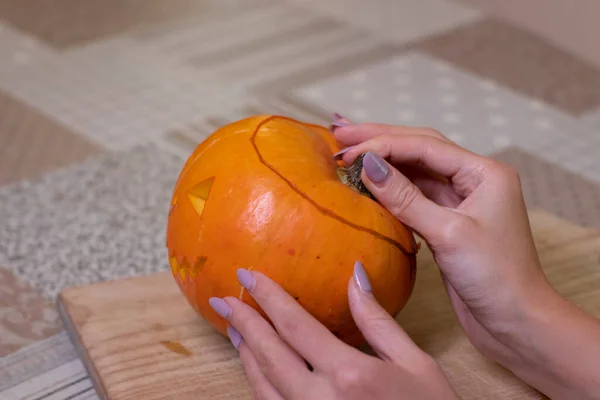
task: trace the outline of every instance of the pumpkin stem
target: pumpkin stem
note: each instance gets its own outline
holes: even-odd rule
[[[351,166],[347,167],[339,167],[337,170],[338,175],[342,183],[350,187],[360,193],[374,200],[376,200],[372,194],[366,187],[363,182],[361,178],[361,174],[363,167],[363,159],[366,153],[363,153],[357,158]]]

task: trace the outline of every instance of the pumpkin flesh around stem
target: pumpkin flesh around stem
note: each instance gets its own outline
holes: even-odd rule
[[[262,312],[249,294],[241,287],[236,278],[236,269],[245,268],[262,272],[278,283],[310,313],[341,339],[353,346],[364,342],[352,319],[347,298],[347,287],[356,260],[360,260],[369,274],[375,297],[390,314],[395,315],[404,307],[414,287],[416,244],[411,232],[378,203],[341,182],[338,170],[343,167],[342,162],[333,160],[333,154],[339,150],[339,145],[332,134],[324,127],[306,124],[281,116],[256,116],[235,122],[216,131],[198,146],[183,168],[174,189],[167,227],[167,246],[173,275],[186,298],[196,311],[221,333],[225,334],[228,323],[208,306],[209,297],[237,297]]]

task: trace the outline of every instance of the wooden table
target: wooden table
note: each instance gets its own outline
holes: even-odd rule
[[[238,355],[226,338],[219,335],[187,305],[169,272],[149,276],[66,289],[59,297],[59,306],[73,338],[101,396],[110,400],[199,399],[249,399],[250,395]],[[537,399],[545,397],[521,382],[506,370],[482,357],[472,346],[460,328],[449,302],[430,252],[424,246],[420,253],[416,287],[413,296],[397,319],[417,343],[438,360],[459,395],[463,399]],[[541,212],[532,212],[530,216],[537,245],[545,272],[560,293],[589,312],[600,316],[600,232],[575,226],[571,223]]]

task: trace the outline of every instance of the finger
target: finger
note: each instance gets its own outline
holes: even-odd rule
[[[430,136],[418,135],[390,135],[386,136],[379,136],[352,147],[343,154],[343,160],[350,165],[359,155],[368,151],[376,153],[383,158],[389,159],[393,165],[413,165],[423,168],[447,178],[453,178],[460,173],[473,181],[473,185],[478,185],[484,177],[480,172],[488,167],[489,161],[485,158],[453,144]]]
[[[243,364],[246,375],[253,393],[253,398],[259,400],[282,400],[284,399],[268,380],[262,372],[255,357],[247,344],[242,342],[239,348],[240,358]]]
[[[376,154],[367,152],[363,159],[363,165],[362,180],[366,187],[377,199],[380,203],[402,222],[421,234],[429,242],[434,244],[440,231],[440,226],[452,224],[460,216],[447,208],[441,207],[429,199],[407,178]]]
[[[450,143],[451,141],[438,131],[430,128],[412,127],[388,125],[384,124],[368,123],[355,124],[347,123],[342,124],[334,122],[334,134],[337,140],[347,146],[353,146],[378,136],[403,135],[417,135],[433,137]]]
[[[341,127],[347,126],[353,124],[347,118],[337,113],[334,113],[333,117],[333,121],[330,127],[330,131],[333,132],[337,129]]]
[[[259,368],[273,386],[285,397],[297,397],[310,382],[312,376],[305,363],[281,338],[274,329],[255,309],[233,297],[228,297],[224,299],[213,298],[209,300],[211,306],[218,314],[227,319],[242,338],[235,338],[230,336],[234,345],[244,343],[249,347],[257,361]]]
[[[452,185],[448,180],[444,178],[440,179],[424,174],[423,175],[419,174],[406,175],[403,170],[401,171],[414,185],[418,187],[421,192],[429,199],[441,206],[451,208],[457,208],[465,198],[457,194]]]
[[[367,272],[358,260],[354,268],[354,277],[349,281],[348,292],[349,302],[352,315],[357,326],[369,344],[382,359],[398,364],[405,364],[410,362],[423,354],[422,350],[418,347],[394,319],[377,301],[372,291]]]
[[[465,198],[458,195],[449,179],[428,170],[414,166],[408,165],[396,165],[396,167],[401,174],[405,176],[429,199],[437,204],[445,207],[454,208],[458,207]]]
[[[287,343],[317,370],[327,370],[335,367],[342,356],[347,355],[351,348],[338,339],[323,325],[311,315],[296,301],[276,283],[264,275],[258,272],[242,269],[238,271],[238,278],[241,284],[245,287],[272,322],[280,336]]]

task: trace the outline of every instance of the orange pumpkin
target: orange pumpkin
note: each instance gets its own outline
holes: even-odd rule
[[[416,245],[412,233],[376,201],[345,184],[343,164],[332,157],[340,148],[333,135],[324,127],[306,124],[280,116],[255,116],[222,127],[200,144],[185,164],[174,189],[167,230],[167,246],[173,275],[185,296],[194,309],[224,335],[228,324],[209,307],[208,299],[213,296],[221,297],[234,296],[263,312],[236,280],[236,269],[245,268],[264,273],[279,284],[315,317],[342,340],[352,345],[359,345],[364,340],[351,318],[347,297],[347,287],[356,259],[362,262],[371,280],[374,295],[388,312],[395,316],[406,303],[414,286]]]

